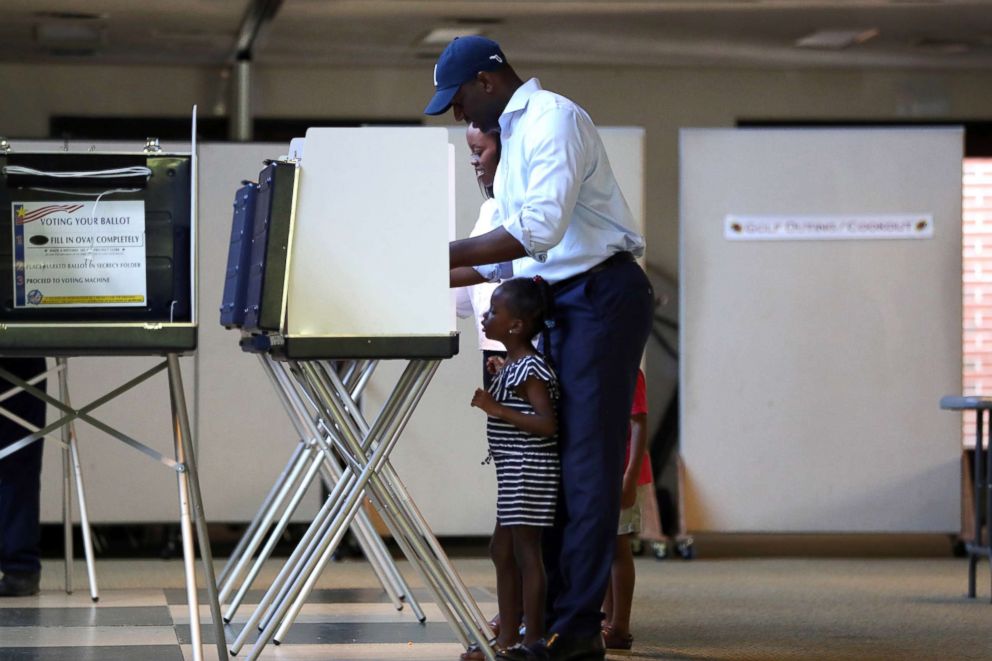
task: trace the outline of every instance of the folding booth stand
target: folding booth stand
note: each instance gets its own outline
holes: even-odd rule
[[[259,354],[261,364],[277,393],[300,439],[291,457],[232,553],[219,578],[219,600],[228,606],[224,613],[225,621],[230,622],[278,541],[306,493],[319,476],[330,493],[343,478],[343,470],[323,431],[283,368],[283,364],[275,362],[267,355]],[[397,610],[402,610],[405,603],[409,603],[416,617],[423,623],[426,617],[392,559],[364,509],[359,509],[350,528],[384,590]],[[352,397],[358,399],[376,364],[369,362],[346,373],[344,380]],[[239,588],[237,583],[247,568],[248,572]]]
[[[241,348],[259,355],[303,441],[269,496],[281,503],[288,485],[308,484],[304,456],[313,451],[330,473],[330,493],[300,542],[230,647],[235,654],[259,631],[248,658],[257,659],[269,641],[281,642],[349,527],[355,530],[386,592],[409,600],[409,592],[391,561],[367,534],[361,506],[367,493],[401,549],[433,595],[461,644],[478,644],[488,659],[494,659],[487,622],[388,460],[389,456],[441,361],[458,352],[449,285],[447,245],[452,233],[451,164],[453,157],[445,129],[367,128],[361,129],[312,129],[294,147],[296,159],[267,162],[256,184],[247,183],[237,192],[221,321],[227,327],[241,329]],[[365,416],[358,399],[378,360],[402,360],[407,363],[375,417]],[[225,579],[237,576],[259,543],[256,531],[271,524],[273,507],[267,499],[239,547],[238,565],[225,570]],[[383,161],[381,154],[392,151],[416,155],[418,168]],[[410,604],[422,623],[425,618],[416,602]]]
[[[73,574],[72,570],[73,544],[72,489],[75,484],[80,514],[80,521],[91,599],[95,602],[100,600],[94,564],[91,533],[74,424],[69,422],[61,426],[59,440],[62,447],[63,485],[63,526],[65,567],[64,582],[66,594],[71,594],[73,590]],[[66,407],[70,406],[68,387],[68,366],[65,357],[58,357],[54,368],[47,369],[25,382],[32,386],[56,373],[59,384],[59,399]],[[2,402],[24,391],[22,387],[16,385],[0,395],[0,414],[23,427],[33,434],[41,429],[3,407]],[[0,460],[42,438],[23,439],[0,450]],[[9,377],[15,377],[0,366],[0,376],[13,383]]]
[[[12,240],[0,242],[0,315],[0,356],[55,356],[60,382],[60,398],[52,397],[29,382],[0,369],[0,376],[62,413],[60,418],[4,449],[1,458],[59,429],[76,473],[92,594],[97,597],[73,423],[80,419],[176,471],[193,659],[203,659],[193,542],[195,527],[215,630],[218,658],[228,659],[179,360],[196,349],[196,201],[195,112],[191,153],[164,153],[152,139],[141,152],[19,152],[10,149],[0,154],[0,209],[10,209],[0,219]],[[174,446],[174,460],[91,415],[96,409],[163,371],[168,375]],[[75,356],[162,356],[162,361],[80,408],[69,403],[65,359]]]

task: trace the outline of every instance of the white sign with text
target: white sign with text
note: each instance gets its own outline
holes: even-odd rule
[[[874,239],[929,239],[933,237],[934,221],[932,213],[901,213],[897,214],[804,215],[749,215],[729,214],[725,216],[724,229],[724,238],[736,241],[785,240],[851,240]]]
[[[144,201],[139,200],[121,201],[34,201],[13,203],[14,303],[17,308],[42,307],[116,307],[145,305],[147,301],[145,223]]]

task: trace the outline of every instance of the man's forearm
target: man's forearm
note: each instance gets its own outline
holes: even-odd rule
[[[499,263],[513,260],[526,255],[524,247],[510,234],[501,227],[479,236],[455,241],[449,243],[449,252],[450,268],[455,269],[459,267],[474,266]]]
[[[460,267],[449,270],[449,286],[453,288],[469,286],[479,284],[486,282],[485,278],[477,271],[473,268],[469,267]]]

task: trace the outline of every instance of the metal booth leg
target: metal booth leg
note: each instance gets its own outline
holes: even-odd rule
[[[392,512],[402,531],[397,539],[406,538],[412,545],[414,554],[406,553],[411,560],[418,556],[425,579],[429,579],[439,597],[446,597],[452,610],[457,614],[465,636],[486,648],[483,653],[492,653],[484,643],[489,633],[488,623],[448,559],[387,458],[382,461],[381,468],[373,474],[370,484],[373,494],[384,508],[383,512]],[[318,367],[310,370],[315,384],[324,390],[324,399],[334,407],[334,397],[331,393],[336,393],[340,407],[334,415],[341,426],[342,436],[357,458],[364,460],[364,449],[356,439],[374,437],[369,426],[333,371]],[[448,616],[453,627],[456,621]]]
[[[984,491],[977,492],[985,495],[985,541],[982,547],[989,562],[990,583],[989,588],[989,603],[992,603],[992,436],[990,436],[988,444],[985,449],[985,476]],[[978,539],[977,543],[982,544],[982,532],[979,527],[976,534]],[[989,411],[989,431],[992,435],[992,411]],[[980,416],[983,411],[976,411]],[[977,501],[974,508],[978,509]],[[974,461],[979,461],[977,456]]]
[[[977,551],[982,546],[982,537],[981,486],[985,478],[985,454],[983,448],[984,432],[983,434],[984,411],[978,407],[975,411],[975,420],[976,428],[974,458],[973,475],[974,484],[972,497],[973,501],[973,535],[972,546],[968,551],[969,560],[968,577],[968,598],[976,598],[976,575],[978,558]]]
[[[273,637],[298,597],[309,593],[322,568],[329,560],[331,551],[338,544],[360,505],[359,499],[367,482],[393,444],[384,438],[391,435],[391,441],[395,441],[400,430],[395,423],[389,431],[382,425],[375,431],[383,433],[384,441],[373,453],[369,461],[355,477],[350,480],[345,494],[343,481],[337,485],[337,493],[331,494],[325,502],[328,511],[324,514],[330,517],[330,512],[335,511],[328,528],[318,535],[319,541],[314,547],[300,553],[297,559],[305,553],[306,557],[294,572],[302,580],[298,581],[288,581],[285,587],[275,599],[270,596],[275,586],[265,596],[253,616],[246,625],[236,644],[243,643],[247,635],[247,629],[258,624],[260,611],[271,608],[271,612],[266,613],[266,622],[247,659],[256,659],[263,649]],[[428,370],[424,364],[410,364],[401,379],[406,387],[394,389],[390,399],[402,404],[398,407],[408,413],[414,408],[437,366],[435,361]],[[284,570],[296,559],[291,558]]]
[[[422,623],[426,620],[426,616],[390,555],[363,508],[359,505],[350,524],[350,528],[383,588],[392,601],[397,610],[402,610],[404,602],[408,603],[418,620]],[[302,399],[291,384],[287,383],[280,389],[285,396],[292,398],[294,408],[301,424],[310,428],[310,435],[316,440],[322,451],[323,457],[322,475],[329,491],[333,491],[339,484],[352,484],[355,476],[350,468],[343,468],[338,464],[333,451],[315,422],[304,412],[305,406]],[[291,623],[287,618],[274,639],[278,644]],[[287,374],[279,374],[281,380],[293,381]],[[389,527],[388,520],[384,520]]]
[[[74,422],[70,422],[62,427],[64,492],[63,509],[65,539],[66,573],[66,593],[72,593],[72,575],[71,568],[73,555],[72,540],[71,494],[69,490],[69,470],[66,462],[67,456],[71,463],[80,514],[80,523],[91,598],[95,603],[99,600],[92,541],[82,473]],[[58,368],[59,392],[61,400],[67,407],[71,407],[68,383],[67,360],[59,356],[56,360]]]
[[[228,661],[224,628],[218,598],[212,558],[204,515],[189,421],[178,358],[177,354],[168,354],[167,358],[176,458],[183,468],[178,473],[180,516],[192,645],[194,661],[202,661],[202,643],[200,632],[199,609],[195,575],[194,554],[192,538],[195,525],[204,570],[208,599],[215,630],[215,640],[219,660]]]
[[[68,426],[63,426],[61,430],[62,442],[62,509],[65,564],[64,582],[66,594],[73,594],[73,575],[72,568],[74,553],[72,527],[72,492],[71,469],[71,456],[69,442]]]
[[[292,477],[297,473],[296,467],[307,445],[301,440],[297,445],[290,459],[266,496],[248,527],[231,553],[224,568],[217,577],[220,590],[219,601],[223,604],[236,586],[237,581],[246,565],[267,533],[275,512],[279,510],[287,492]]]
[[[286,496],[291,496],[274,528],[270,532],[267,525],[265,531],[268,536],[262,549],[257,555],[245,554],[241,559],[245,567],[251,561],[251,566],[223,616],[229,622],[233,620],[236,612],[266,562],[270,557],[311,484],[319,473],[319,461],[315,456],[315,451],[308,445],[305,452],[301,454],[286,485]],[[270,511],[273,515],[278,512]]]
[[[328,492],[332,491],[336,484],[350,475],[338,463],[320,428],[308,412],[304,397],[298,392],[293,378],[288,372],[286,366],[277,365],[266,355],[262,363],[299,435],[314,439],[321,449],[324,463],[322,473]],[[398,610],[402,610],[404,600],[408,603],[419,621],[424,622],[426,617],[409,587],[393,561],[385,545],[364,509],[359,509],[351,528],[367,560],[376,574],[383,588]],[[358,398],[374,367],[374,363],[364,364],[360,369],[355,361],[348,365],[346,380],[351,396]]]
[[[372,467],[369,484],[375,499],[382,508],[381,512],[397,523],[401,532],[395,540],[406,542],[404,552],[438,599],[438,603],[456,634],[466,645],[469,639],[478,642],[486,658],[494,658],[493,652],[487,644],[489,630],[484,618],[413,503],[388,461],[388,448],[395,440],[412,411],[412,407],[399,415],[400,421],[392,434],[380,434],[374,430],[380,420],[370,427],[358,411],[356,405],[333,370],[322,369],[322,365],[303,362],[298,364],[310,386],[316,389],[314,394],[336,425],[353,458],[366,468]],[[366,451],[383,444],[387,446],[386,451],[376,458],[382,448],[377,448],[366,458]],[[297,609],[302,605],[302,595],[293,606]],[[388,405],[379,414],[384,415]]]

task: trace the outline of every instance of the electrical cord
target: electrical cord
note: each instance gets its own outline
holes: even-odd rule
[[[7,175],[11,174],[18,175],[36,176],[67,179],[110,179],[143,176],[147,179],[151,177],[153,170],[144,166],[136,166],[103,170],[83,171],[67,171],[61,172],[43,171],[23,166],[11,165],[2,167],[2,174]]]

